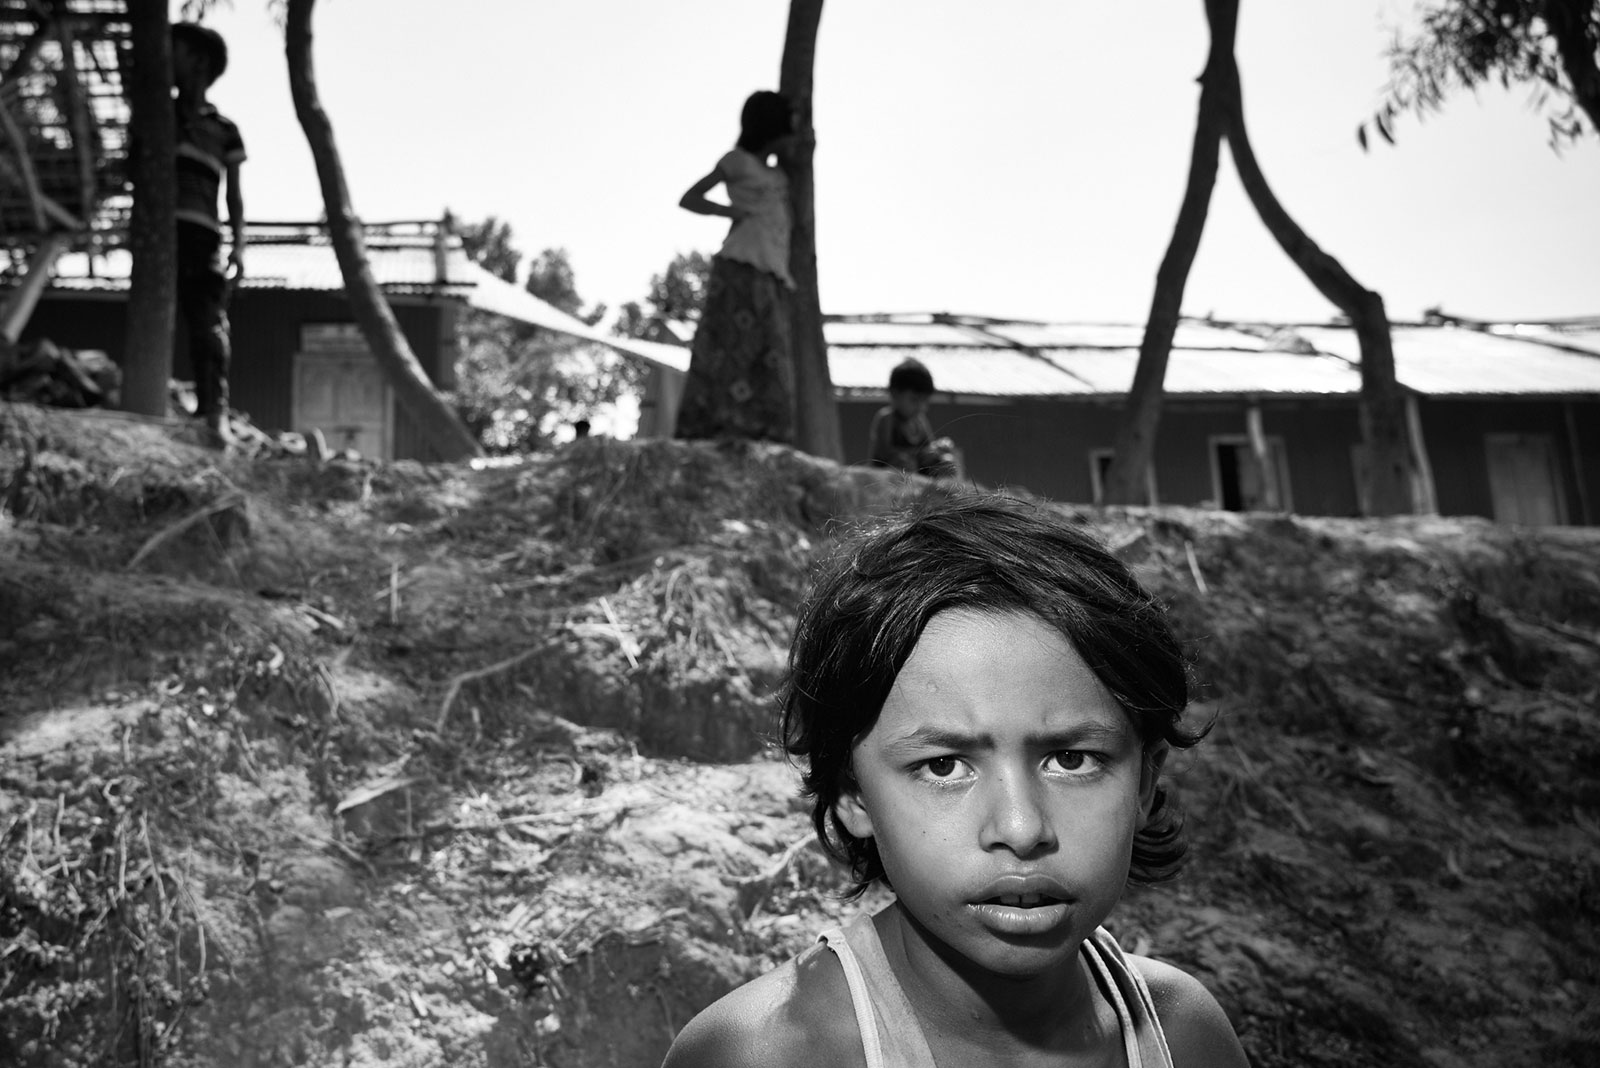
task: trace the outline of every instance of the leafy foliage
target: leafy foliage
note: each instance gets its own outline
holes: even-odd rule
[[[459,414],[487,452],[502,455],[534,451],[550,446],[561,426],[586,418],[637,386],[641,370],[603,346],[470,308],[464,310],[458,328],[457,388],[453,398]],[[597,304],[585,311],[566,249],[546,249],[532,259],[524,288],[535,296],[592,325],[605,314],[605,305]],[[522,259],[509,224],[492,217],[459,227],[466,253],[476,262],[503,279],[515,283]]]
[[[491,215],[481,222],[474,224],[457,224],[456,228],[462,240],[464,249],[469,258],[504,281],[516,283],[523,254],[514,247],[511,226]]]
[[[1600,127],[1600,0],[1427,0],[1420,2],[1418,27],[1409,33],[1397,30],[1389,47],[1390,76],[1381,105],[1369,122],[1378,135],[1393,145],[1395,120],[1407,111],[1421,117],[1440,110],[1449,95],[1493,82],[1508,88],[1514,84],[1531,84],[1536,88],[1533,105],[1547,117],[1552,147],[1576,141]],[[1368,143],[1368,123],[1361,123],[1357,136],[1364,149]]]
[[[577,291],[574,272],[570,264],[569,254],[565,248],[545,249],[531,263],[525,287],[529,292],[567,313],[592,326],[605,315],[606,307],[604,303],[596,303],[588,312],[583,311],[583,302]]]
[[[645,298],[643,307],[637,302],[627,302],[622,307],[614,330],[617,335],[670,342],[675,339],[665,325],[672,322],[697,323],[702,309],[711,270],[711,258],[697,251],[676,254],[663,273],[652,276],[649,293]]]

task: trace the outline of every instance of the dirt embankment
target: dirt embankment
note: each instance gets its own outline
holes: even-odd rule
[[[835,521],[888,507],[925,488],[775,450],[589,440],[519,467],[494,470],[221,458],[138,421],[8,406],[0,420],[0,1063],[42,1065],[653,1065],[687,1017],[730,986],[792,953],[841,914],[837,875],[811,847],[792,772],[764,750],[770,703],[807,568]],[[1189,870],[1174,886],[1130,894],[1113,923],[1120,940],[1196,971],[1220,995],[1257,1065],[1594,1065],[1600,1055],[1600,531],[1513,531],[1477,521],[1270,518],[1168,510],[1079,512],[1171,605],[1193,652],[1201,714],[1218,717],[1211,738],[1176,770],[1195,841]]]

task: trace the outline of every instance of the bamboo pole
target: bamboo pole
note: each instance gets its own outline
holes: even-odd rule
[[[58,25],[61,46],[64,81],[70,114],[73,146],[77,164],[80,189],[80,213],[85,223],[93,219],[97,201],[95,173],[95,160],[99,153],[100,142],[98,132],[90,114],[86,95],[77,61],[74,34],[69,20],[61,20]]]
[[[68,235],[58,232],[46,236],[29,261],[21,282],[11,293],[0,312],[0,334],[9,344],[15,344],[47,284],[55,261],[67,247]]]

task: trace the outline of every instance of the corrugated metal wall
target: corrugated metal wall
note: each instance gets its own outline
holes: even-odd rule
[[[68,298],[56,292],[47,291],[32,314],[21,336],[22,343],[46,337],[63,348],[104,350],[117,362],[121,364],[126,314],[126,301],[124,295],[106,296],[75,294]]]
[[[293,360],[301,345],[301,328],[305,324],[354,322],[350,306],[340,293],[245,289],[237,293],[230,309],[233,349],[230,377],[232,407],[247,413],[256,425],[268,431],[293,430]],[[31,318],[23,340],[45,337],[64,347],[102,349],[122,363],[126,297],[55,292],[46,294]],[[452,386],[457,307],[451,302],[398,297],[391,305],[404,335],[428,375],[446,388]],[[396,406],[394,421],[395,458],[437,459],[408,415]],[[179,325],[172,374],[177,379],[192,379],[182,330]]]
[[[1056,500],[1085,503],[1094,500],[1091,453],[1113,445],[1121,413],[1120,402],[1023,399],[1011,404],[932,404],[929,413],[936,433],[951,436],[964,451],[969,476],[985,486],[1017,486]],[[1265,434],[1283,439],[1295,510],[1306,514],[1355,515],[1358,508],[1350,448],[1359,434],[1354,401],[1270,401],[1262,404]],[[1164,408],[1155,457],[1157,489],[1162,503],[1195,505],[1215,497],[1209,445],[1212,436],[1238,436],[1246,433],[1246,406],[1243,401],[1170,399]],[[871,418],[884,401],[846,400],[839,405],[847,462],[865,462]]]
[[[1487,466],[1486,439],[1489,434],[1537,434],[1551,437],[1569,524],[1600,522],[1593,510],[1600,501],[1600,398],[1578,398],[1565,402],[1557,400],[1463,399],[1444,398],[1419,400],[1423,433],[1432,460],[1440,514],[1495,517]],[[1568,423],[1563,404],[1573,404],[1575,417]],[[1569,425],[1579,432],[1574,442],[1568,432]],[[1579,467],[1584,477],[1581,488],[1578,481]]]

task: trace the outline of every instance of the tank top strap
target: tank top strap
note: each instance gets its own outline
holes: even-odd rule
[[[1147,984],[1125,955],[1113,936],[1102,927],[1083,943],[1082,953],[1088,961],[1102,991],[1116,1012],[1123,1036],[1129,1068],[1173,1068],[1173,1061]]]
[[[871,915],[863,914],[843,929],[834,928],[819,937],[838,958],[845,974],[866,1056],[867,1068],[933,1068],[935,1062],[923,1030],[890,967]]]

